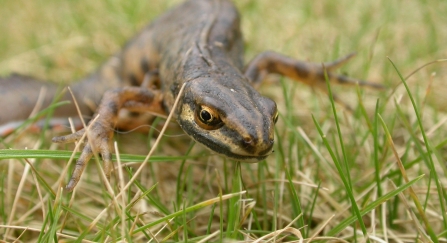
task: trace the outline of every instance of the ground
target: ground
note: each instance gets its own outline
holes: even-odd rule
[[[246,60],[265,50],[273,50],[299,59],[317,62],[330,61],[354,51],[358,56],[338,71],[350,76],[386,85],[388,89],[381,91],[334,85],[333,90],[355,110],[350,113],[335,103],[336,116],[326,94],[290,80],[272,77],[259,90],[279,103],[280,117],[277,125],[275,153],[263,162],[255,164],[239,164],[214,155],[196,144],[188,154],[191,142],[173,123],[155,152],[155,158],[165,161],[149,163],[131,187],[115,201],[105,187],[95,163],[91,162],[75,194],[59,194],[57,181],[66,167],[67,159],[61,151],[73,148],[53,145],[49,142],[55,131],[47,131],[37,134],[16,134],[0,141],[0,147],[18,149],[31,148],[43,150],[44,159],[29,159],[30,167],[24,159],[6,159],[0,160],[0,238],[8,242],[74,241],[78,238],[88,242],[144,241],[155,236],[160,241],[199,241],[210,235],[210,241],[230,240],[251,241],[265,237],[271,241],[296,241],[301,237],[309,241],[316,237],[336,237],[332,241],[363,242],[366,233],[370,241],[385,242],[446,241],[447,217],[445,209],[446,167],[445,159],[446,97],[447,62],[439,61],[417,70],[424,65],[447,57],[447,29],[441,24],[446,22],[447,1],[352,1],[240,0],[235,3],[241,11],[246,47]],[[0,1],[0,75],[16,72],[55,82],[69,84],[95,69],[152,19],[180,1],[161,0],[143,1],[55,1]],[[121,153],[145,156],[156,137],[142,134],[127,133],[117,135]],[[114,195],[121,193],[120,182],[127,181],[144,159],[123,155],[122,160],[139,162],[125,167],[122,181],[117,171],[111,181]],[[404,77],[415,72],[407,81],[410,93],[405,88],[391,60]],[[0,158],[9,158],[12,152],[0,152]],[[233,195],[231,200],[219,195]]]

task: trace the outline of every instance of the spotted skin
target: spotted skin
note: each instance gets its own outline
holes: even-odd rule
[[[120,111],[125,108],[129,113],[145,111],[165,116],[172,111],[177,122],[190,137],[211,150],[234,160],[256,162],[264,159],[271,154],[274,142],[274,125],[278,116],[276,103],[258,93],[255,89],[267,74],[275,73],[324,89],[324,71],[322,65],[314,64],[296,60],[274,52],[261,53],[244,68],[243,53],[243,43],[238,12],[230,0],[189,0],[170,10],[155,20],[124,46],[123,50],[115,55],[94,73],[74,86],[73,91],[79,102],[83,112],[87,114],[97,105],[94,116],[98,118],[89,123],[89,129],[83,129],[73,134],[53,138],[53,142],[62,143],[78,141],[86,132],[89,140],[76,164],[72,177],[65,189],[72,191],[80,179],[86,164],[94,153],[101,153],[106,173],[110,176],[111,162],[110,145],[113,139],[113,130],[119,122]],[[358,83],[376,88],[381,86],[334,74],[333,70],[348,60],[349,56],[326,65],[330,79],[337,83]],[[172,110],[174,101],[178,96],[181,85],[185,85],[176,110]],[[4,122],[4,117],[0,117],[0,121]],[[55,115],[59,116],[59,109]]]

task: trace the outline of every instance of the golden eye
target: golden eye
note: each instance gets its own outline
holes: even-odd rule
[[[218,113],[213,109],[207,106],[203,105],[196,107],[195,118],[195,120],[198,125],[202,128],[209,130],[217,129],[223,125]]]
[[[277,110],[275,114],[273,117],[274,124],[276,124],[278,120],[279,116],[279,114]]]

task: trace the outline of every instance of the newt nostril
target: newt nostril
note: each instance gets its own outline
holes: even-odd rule
[[[245,137],[244,139],[244,143],[247,145],[253,145],[253,139],[249,137]]]

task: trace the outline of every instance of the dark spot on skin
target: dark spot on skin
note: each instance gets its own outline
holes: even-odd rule
[[[107,104],[107,106],[109,110],[112,114],[117,114],[118,112],[118,106],[115,102],[111,102]]]
[[[140,113],[138,112],[130,112],[128,113],[129,117],[135,118],[140,116]]]
[[[132,86],[139,86],[140,84],[139,80],[138,80],[134,74],[129,74],[128,77],[130,82]]]
[[[145,56],[141,61],[140,63],[140,67],[143,73],[145,73],[149,72],[150,68],[150,66],[149,62]]]
[[[247,77],[250,81],[251,82],[259,83],[262,80],[258,80],[259,78],[259,69],[260,68],[256,67],[247,75]]]
[[[277,70],[277,63],[276,63],[272,61],[268,61],[267,64],[266,69],[270,71],[268,72],[275,72],[276,74]]]
[[[308,77],[309,73],[298,67],[295,67],[295,70],[299,77],[303,78],[303,79]]]
[[[175,96],[173,97],[177,97],[178,93],[180,88],[179,89],[179,85],[176,81],[175,83],[173,83],[170,87],[171,93]]]
[[[138,93],[134,95],[133,100],[144,103],[148,104],[152,102],[154,98],[154,94],[152,92],[145,89],[140,89]]]
[[[82,160],[77,160],[76,165],[77,166],[83,166],[85,162]],[[91,152],[90,148],[89,150],[84,150],[84,152],[91,153]]]

